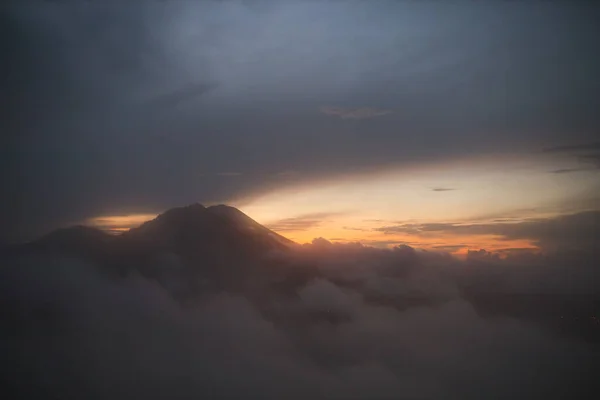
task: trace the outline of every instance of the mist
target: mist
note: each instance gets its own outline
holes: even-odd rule
[[[142,398],[208,398],[372,399],[567,398],[592,393],[594,367],[600,366],[597,344],[577,337],[560,335],[531,320],[500,315],[482,315],[459,289],[470,266],[447,255],[421,252],[408,247],[384,250],[354,245],[334,245],[321,239],[285,255],[283,269],[316,268],[321,274],[298,287],[291,296],[271,296],[267,302],[256,300],[252,293],[211,289],[183,303],[175,295],[177,273],[168,280],[147,277],[133,270],[127,276],[116,278],[102,272],[102,266],[74,259],[46,256],[26,256],[8,259],[0,271],[0,292],[2,308],[2,388],[32,397],[109,399]],[[177,261],[166,257],[161,260],[163,271],[178,271]]]

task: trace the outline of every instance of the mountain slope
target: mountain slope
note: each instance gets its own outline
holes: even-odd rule
[[[279,279],[287,273],[277,267],[276,255],[286,253],[297,244],[261,225],[237,209],[224,205],[205,207],[199,203],[171,209],[137,227],[115,237],[93,227],[77,226],[57,230],[30,243],[11,248],[8,254],[23,255],[50,254],[54,256],[75,258],[92,263],[112,275],[126,275],[133,272],[161,280],[166,275],[178,274],[177,280],[184,281],[191,286],[190,290],[195,290],[198,282],[207,279],[217,286],[232,289],[245,287],[257,281],[268,279]],[[165,259],[172,260],[165,264]],[[173,270],[172,265],[178,266]]]
[[[265,275],[266,270],[273,271],[270,255],[287,252],[295,243],[264,227],[237,209],[224,205],[205,207],[200,204],[194,204],[185,207],[173,208],[161,214],[154,219],[121,235],[118,245],[128,252],[133,253],[133,259],[144,259],[143,265],[148,265],[147,259],[159,254],[176,254],[194,276],[199,276],[229,287],[241,287]]]
[[[207,208],[198,203],[184,207],[174,208],[161,214],[154,219],[124,233],[123,237],[132,240],[152,242],[156,245],[188,250],[210,246],[226,246],[232,251],[251,251],[285,250],[295,243],[261,225],[240,211],[235,208],[224,205],[212,206]]]

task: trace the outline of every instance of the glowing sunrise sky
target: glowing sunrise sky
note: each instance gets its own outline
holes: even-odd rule
[[[254,219],[298,243],[307,243],[320,236],[334,242],[360,242],[367,245],[383,247],[405,244],[434,251],[443,251],[460,254],[467,250],[484,248],[490,251],[501,251],[507,249],[539,249],[533,238],[508,238],[500,234],[446,232],[442,229],[425,232],[419,231],[419,225],[436,223],[480,226],[484,224],[517,224],[532,220],[547,219],[595,209],[596,198],[590,196],[590,189],[598,185],[598,170],[582,168],[577,174],[547,173],[558,167],[562,170],[582,167],[571,160],[537,154],[533,156],[492,157],[458,161],[445,164],[415,165],[411,167],[315,182],[275,189],[235,205]],[[89,223],[110,230],[125,230],[153,217],[152,213],[126,216],[109,216],[92,218]],[[415,227],[397,232],[386,230],[391,226]]]
[[[7,189],[0,208],[0,241],[26,241],[64,225],[85,223],[115,232],[126,230],[168,209],[193,203],[233,205],[264,225],[302,244],[320,236],[333,241],[358,241],[375,246],[406,245],[456,253],[482,248],[499,251],[531,248],[550,250],[583,242],[588,220],[597,220],[600,207],[598,95],[600,88],[597,18],[578,2],[284,1],[255,5],[251,2],[170,1],[84,2],[14,1],[0,16],[9,60],[1,97],[9,107],[0,107],[4,130],[1,184]]]

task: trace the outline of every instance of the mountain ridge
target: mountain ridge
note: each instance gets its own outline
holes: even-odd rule
[[[157,282],[182,304],[191,304],[194,300],[222,291],[241,294],[251,301],[268,319],[295,329],[304,324],[322,321],[333,324],[342,323],[347,320],[348,315],[321,310],[288,314],[274,305],[281,303],[298,301],[302,288],[312,282],[329,282],[341,291],[349,290],[359,292],[366,303],[401,310],[414,307],[432,307],[447,301],[447,297],[423,293],[392,296],[371,287],[369,278],[381,274],[382,280],[379,285],[393,278],[402,281],[409,278],[402,271],[423,266],[420,258],[396,252],[390,255],[399,256],[397,268],[381,270],[375,265],[370,275],[336,272],[321,267],[331,261],[329,255],[315,251],[302,251],[303,247],[261,225],[236,208],[224,205],[205,207],[198,203],[170,209],[137,227],[115,236],[94,227],[78,225],[56,230],[30,243],[10,246],[1,252],[6,262],[17,260],[22,256],[35,262],[68,258],[95,268],[102,274],[112,279],[141,276]],[[564,314],[590,315],[597,307],[596,299],[551,296],[547,298],[517,296],[513,293],[501,294],[472,291],[467,280],[458,279],[455,283],[462,296],[480,313],[487,315],[509,315],[549,324],[557,331],[582,335],[589,340],[597,340],[592,326],[566,325],[551,310],[559,307]]]
[[[277,247],[284,245],[295,245],[295,243],[258,223],[237,208],[222,204],[206,207],[199,203],[195,203],[185,206],[172,208],[160,214],[155,218],[144,223],[123,233],[123,237],[139,237],[148,236],[156,239],[156,235],[171,235],[175,229],[179,233],[186,230],[189,235],[195,233],[201,235],[222,233],[226,229],[230,229],[229,236],[235,236],[234,232],[240,235],[262,235],[277,239],[271,244]]]
[[[297,244],[291,240],[267,228],[254,220],[237,208],[223,204],[214,205],[206,207],[199,203],[193,203],[189,205],[171,208],[159,214],[154,218],[144,222],[140,225],[116,234],[110,234],[106,230],[90,225],[80,224],[59,228],[28,242],[19,244],[7,244],[2,247],[37,246],[45,247],[62,244],[72,241],[81,242],[88,240],[114,241],[119,238],[129,238],[152,240],[158,239],[157,235],[184,229],[195,229],[203,233],[208,233],[212,230],[218,232],[219,224],[228,225],[230,229],[237,229],[239,234],[252,232],[265,235],[275,239],[277,248],[281,245],[293,246]]]
[[[298,244],[263,226],[236,208],[222,204],[208,207],[195,203],[186,206],[171,208],[139,226],[115,235],[92,226],[78,225],[58,229],[31,242],[11,247],[2,253],[10,256],[29,255],[48,255],[78,259],[96,265],[104,272],[118,276],[139,273],[151,278],[162,279],[161,261],[165,257],[176,259],[184,281],[195,282],[201,279],[208,279],[220,286],[235,290],[247,286],[248,282],[274,277],[278,278],[286,271],[275,268],[277,257],[287,253]]]

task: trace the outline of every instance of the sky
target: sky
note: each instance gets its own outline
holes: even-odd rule
[[[169,208],[192,203],[234,205],[259,222],[302,244],[320,236],[334,242],[354,242],[383,247],[401,244],[459,254],[482,248],[500,253],[528,249],[539,251],[595,245],[600,217],[600,148],[599,129],[600,57],[597,50],[599,8],[593,2],[527,1],[514,2],[314,1],[249,2],[167,1],[111,2],[30,0],[5,2],[0,7],[0,75],[1,183],[6,190],[0,203],[1,241],[25,241],[63,225],[85,223],[113,230],[125,230]]]

